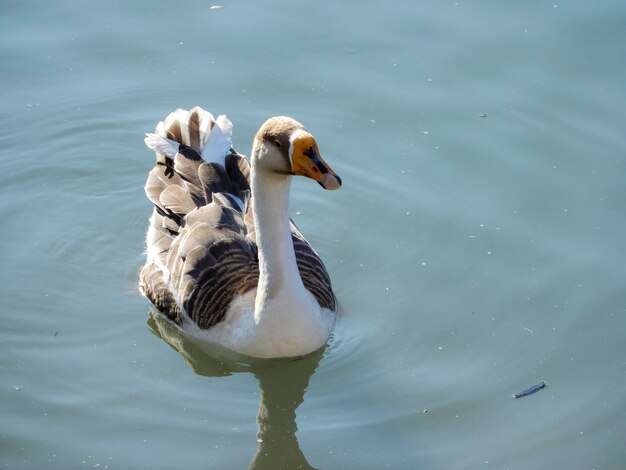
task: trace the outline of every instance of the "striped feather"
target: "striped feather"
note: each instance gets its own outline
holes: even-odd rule
[[[160,206],[179,215],[185,215],[192,210],[196,208],[196,206],[189,192],[182,187],[177,185],[169,185],[161,193],[159,197]]]
[[[202,163],[198,169],[198,177],[205,194],[206,202],[212,202],[212,193],[232,192],[233,190],[229,177],[224,167],[215,163]]]
[[[225,156],[228,154],[231,147],[232,133],[232,124],[226,116],[220,115],[217,119],[209,136],[200,153],[205,160],[209,162],[220,163],[223,167]]]

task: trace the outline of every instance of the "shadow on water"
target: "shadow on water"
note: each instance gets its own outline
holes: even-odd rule
[[[306,388],[324,353],[325,347],[304,357],[294,359],[264,360],[247,357],[213,345],[208,345],[184,333],[160,314],[151,311],[147,323],[153,333],[164,340],[182,355],[185,361],[197,374],[210,377],[230,375],[234,373],[247,372],[254,374],[260,387],[259,409],[257,417],[258,432],[257,436],[258,448],[249,468],[254,470],[277,469],[314,469],[308,462],[301,450],[297,438],[296,410],[303,401]]]

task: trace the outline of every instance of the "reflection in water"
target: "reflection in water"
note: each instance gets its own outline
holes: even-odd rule
[[[258,381],[260,390],[259,410],[257,417],[259,446],[249,468],[257,470],[266,469],[314,469],[308,463],[299,446],[296,434],[296,410],[304,399],[304,393],[311,377],[317,367],[325,349],[321,349],[304,357],[295,359],[265,360],[250,358],[214,345],[209,345],[185,334],[177,327],[159,314],[151,311],[147,323],[153,333],[163,339],[175,349],[182,354],[186,362],[196,373],[206,376],[226,376],[238,372],[249,372],[254,374]]]

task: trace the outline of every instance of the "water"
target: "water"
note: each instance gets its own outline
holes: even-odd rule
[[[626,2],[397,2],[393,3],[225,2],[212,10],[210,2],[193,1],[177,7],[156,2],[22,2],[2,3],[0,47],[3,106],[0,170],[2,328],[0,332],[0,462],[3,468],[232,468],[409,469],[528,468],[622,469],[626,460],[626,299],[625,240],[626,229],[625,86]],[[302,360],[245,364],[215,355],[154,316],[135,288],[150,207],[142,188],[153,157],[143,145],[143,135],[172,109],[197,105],[229,116],[235,124],[235,146],[247,154],[255,128],[270,114],[287,114],[299,119],[316,136],[325,157],[345,182],[334,194],[302,179],[293,182],[292,211],[297,224],[324,258],[345,312],[327,349]],[[543,380],[548,388],[517,401],[511,395]]]

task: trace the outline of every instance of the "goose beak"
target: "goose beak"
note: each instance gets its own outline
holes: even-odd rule
[[[295,175],[305,176],[318,182],[324,189],[331,190],[335,190],[339,188],[342,183],[340,178],[322,158],[319,152],[316,142],[310,134],[306,134],[298,137],[292,142],[291,151],[292,173]]]

